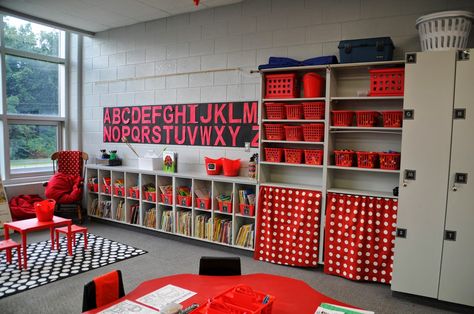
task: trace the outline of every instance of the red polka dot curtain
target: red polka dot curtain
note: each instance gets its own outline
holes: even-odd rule
[[[397,199],[372,197],[330,193],[329,192],[327,202],[325,232],[324,269],[326,273],[343,277],[353,280],[372,281],[390,284],[392,276],[393,252],[397,213]]]
[[[259,201],[259,208],[257,220],[257,232],[254,258],[260,260],[274,263],[294,266],[311,267],[316,267],[318,262],[318,251],[319,241],[321,194],[319,191],[315,191],[283,188],[265,186],[260,188]]]

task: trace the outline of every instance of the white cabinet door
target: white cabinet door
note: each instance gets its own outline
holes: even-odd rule
[[[474,306],[474,200],[474,141],[472,137],[474,133],[474,57],[471,52],[470,60],[461,60],[456,62],[456,76],[454,108],[465,109],[465,119],[453,119],[452,148],[449,183],[451,188],[448,193],[448,201],[445,230],[456,231],[456,237],[455,241],[445,239],[444,244],[439,293],[439,299],[452,302]],[[467,184],[455,183],[456,172],[462,179],[462,174],[467,174]]]
[[[402,142],[401,171],[397,228],[407,229],[406,238],[396,237],[395,244],[392,290],[435,298],[437,298],[441,264],[444,226],[445,222],[450,152],[455,71],[455,51],[440,52],[416,53],[416,63],[406,63],[404,109],[414,109],[414,120],[404,120]],[[408,180],[404,188],[405,170],[416,170],[416,180]]]

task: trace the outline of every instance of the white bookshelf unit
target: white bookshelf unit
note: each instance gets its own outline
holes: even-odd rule
[[[240,214],[239,190],[246,189],[253,190],[257,195],[257,184],[256,180],[245,177],[210,176],[205,173],[203,165],[183,166],[189,170],[178,173],[169,173],[161,171],[152,171],[120,166],[116,167],[88,164],[87,169],[87,178],[98,178],[98,193],[87,189],[87,207],[89,216],[118,223],[127,224],[156,231],[242,249],[253,251],[254,243],[254,232],[248,246],[237,245],[237,240],[240,228],[245,225],[253,224],[254,231],[256,212],[252,215]],[[111,186],[118,179],[123,180],[126,194],[120,196],[112,189],[111,194],[104,192],[104,178],[111,178]],[[232,212],[221,212],[216,198],[221,193],[232,194]],[[186,186],[190,189],[192,199],[191,204],[177,203],[177,189],[182,186]],[[210,207],[199,206],[195,192],[198,188],[210,191]],[[218,238],[217,221],[228,221],[230,237],[225,241]],[[156,188],[157,197],[155,201],[146,199],[143,192],[143,186],[152,183]],[[163,202],[159,186],[171,185],[173,189],[171,200]],[[137,185],[140,189],[139,197],[132,197],[128,189]],[[123,201],[123,215],[118,215],[117,207]],[[110,202],[110,214],[99,209],[107,208],[107,202]],[[134,215],[134,208],[139,211]],[[137,221],[132,221],[135,217]]]

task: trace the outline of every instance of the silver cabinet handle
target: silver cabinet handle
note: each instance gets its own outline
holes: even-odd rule
[[[407,187],[408,184],[406,180],[404,180],[402,185],[404,186],[402,187]]]
[[[454,184],[452,187],[452,191],[455,192],[458,190],[457,186]]]

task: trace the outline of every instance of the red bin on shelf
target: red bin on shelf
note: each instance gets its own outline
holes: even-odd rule
[[[303,77],[304,98],[311,98],[322,97],[324,93],[323,91],[324,89],[324,78],[318,74],[317,73],[309,72],[311,73],[306,73]]]
[[[322,123],[311,123],[307,124],[303,124],[303,135],[304,141],[309,142],[322,142],[324,139],[324,124]]]
[[[196,198],[196,207],[200,209],[204,209],[208,210],[211,209],[211,202],[210,198]]]
[[[206,171],[208,175],[218,175],[221,173],[222,167],[222,158],[217,159],[213,159],[208,157],[205,157],[205,163]]]
[[[150,202],[156,202],[157,196],[156,191],[154,192],[150,192],[146,191],[144,194],[146,200]]]
[[[240,204],[240,214],[243,215],[250,216],[254,216],[255,212],[255,205],[247,204]]]
[[[309,120],[317,120],[324,119],[325,113],[325,102],[305,102],[304,101],[303,106],[304,119]]]
[[[294,98],[298,97],[298,93],[297,82],[295,73],[286,73],[284,74],[267,74],[265,77],[265,83],[266,91],[265,98]]]
[[[302,149],[286,149],[285,147],[284,151],[285,157],[285,162],[287,163],[298,164],[302,163]]]
[[[182,206],[188,206],[188,207],[192,205],[192,196],[188,195],[188,196],[177,195],[177,204],[181,205]]]
[[[404,93],[404,80],[405,68],[387,68],[385,69],[375,69],[369,70],[370,76],[370,96],[402,96]]]
[[[102,185],[102,192],[105,194],[112,194],[112,186],[108,185]]]
[[[281,124],[270,124],[266,123],[262,126],[264,126],[265,134],[265,139],[268,140],[285,140],[285,133],[284,126]]]
[[[403,116],[403,111],[384,111],[382,112],[383,122],[383,126],[386,127],[400,127],[402,126]]]
[[[381,152],[379,153],[380,167],[381,169],[390,170],[399,170],[400,168],[400,160],[401,154],[397,152]]]
[[[312,165],[322,165],[323,163],[323,150],[309,150],[305,149],[304,152],[305,160],[305,164]]]
[[[376,152],[357,152],[357,164],[359,168],[377,168],[378,166],[378,160],[379,154]]]
[[[278,120],[285,119],[286,117],[285,113],[285,109],[282,103],[268,102],[265,103],[266,114],[266,118],[272,120]]]
[[[129,188],[129,197],[138,199],[140,196],[140,191],[139,189]]]
[[[291,120],[298,120],[303,118],[303,105],[301,104],[293,104],[289,105],[285,105],[286,119]]]
[[[116,196],[124,197],[125,195],[125,187],[118,187],[114,186],[113,189],[115,197]]]
[[[240,168],[241,164],[240,159],[232,160],[233,159],[222,158],[224,176],[238,176],[240,171]]]
[[[336,150],[334,151],[335,159],[335,164],[336,166],[347,167],[352,167],[353,165],[355,153],[354,151],[342,150]]]
[[[264,148],[265,156],[265,161],[270,162],[280,162],[282,161],[283,153],[283,149],[281,148]]]
[[[353,111],[339,110],[333,110],[332,112],[331,110],[332,120],[332,125],[335,126],[352,126],[353,121],[354,113]]]
[[[218,207],[219,211],[227,213],[232,213],[232,201],[218,201]]]
[[[303,139],[303,131],[302,126],[298,125],[286,125],[284,126],[285,132],[285,137],[287,141],[302,141]]]
[[[360,127],[374,127],[377,121],[377,116],[378,118],[379,114],[377,111],[356,111],[356,116],[357,126]]]
[[[168,193],[166,194],[161,194],[161,199],[162,203],[169,205],[172,205],[173,204],[173,200],[172,193]]]

